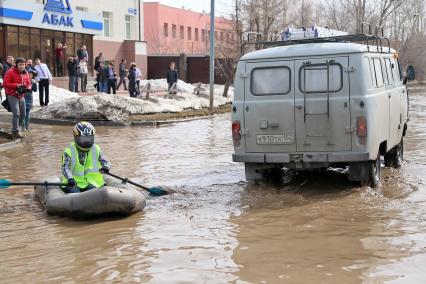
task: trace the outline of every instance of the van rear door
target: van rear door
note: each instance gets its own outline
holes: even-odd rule
[[[295,110],[297,150],[302,152],[317,151],[344,151],[351,150],[350,107],[348,60],[350,60],[346,55],[341,57],[325,58],[313,58],[301,60],[296,60],[295,65],[296,78],[295,79]]]
[[[292,152],[296,151],[296,136],[294,116],[294,92],[293,79],[294,61],[271,61],[269,62],[246,62],[246,69],[245,92],[244,115],[245,127],[248,131],[245,136],[246,148],[246,152],[258,153],[273,152]]]

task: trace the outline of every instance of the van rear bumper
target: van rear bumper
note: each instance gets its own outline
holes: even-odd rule
[[[291,153],[287,154],[279,153],[257,153],[237,154],[233,154],[233,161],[236,162],[259,163],[298,163],[302,162],[309,163],[335,163],[354,162],[369,161],[369,152],[335,152],[331,153],[323,152],[314,152],[312,153],[305,153],[301,154],[297,153]]]

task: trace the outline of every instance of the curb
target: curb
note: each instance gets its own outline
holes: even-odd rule
[[[1,144],[0,145],[0,151],[8,150],[9,149],[22,144],[23,143],[23,139],[17,139],[15,140]]]

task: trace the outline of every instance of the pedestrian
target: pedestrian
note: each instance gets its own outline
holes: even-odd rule
[[[37,73],[37,75],[36,79],[38,83],[39,92],[39,96],[40,106],[45,107],[43,106],[48,106],[49,102],[49,88],[50,84],[52,81],[52,76],[50,71],[47,65],[41,62],[40,58],[36,58],[35,61],[35,67],[34,67]]]
[[[108,65],[106,72],[107,72],[107,93],[110,94],[112,89],[113,94],[116,94],[116,74],[114,70],[114,66],[112,62],[109,62]]]
[[[129,87],[128,89],[130,97],[137,97],[136,74],[136,65],[133,61],[130,65],[129,73],[128,75],[129,83]]]
[[[67,184],[67,186],[63,189],[65,193],[78,193],[101,187],[105,185],[105,182],[102,174],[110,172],[111,164],[105,157],[101,151],[100,147],[95,142],[95,129],[91,123],[85,122],[83,121],[76,124],[73,130],[74,140],[64,151],[62,158],[62,183]]]
[[[5,63],[3,65],[3,77],[5,77],[6,72],[14,66],[14,57],[12,56],[8,56]]]
[[[27,90],[25,94],[25,103],[26,109],[24,122],[22,126],[22,132],[27,131],[25,132],[30,132],[30,126],[29,128],[30,118],[30,113],[33,107],[33,92],[37,92],[37,84],[35,78],[37,75],[37,71],[36,73],[35,69],[30,69],[28,72],[30,80],[31,80],[31,89]]]
[[[177,83],[178,79],[178,71],[177,71],[175,66],[175,62],[171,62],[168,70],[166,75],[168,86],[168,90],[170,90],[174,83]]]
[[[108,89],[108,80],[107,76],[108,68],[105,67],[104,62],[100,62],[100,64],[98,68],[98,75],[97,73],[99,88],[99,92],[101,92],[106,93]]]
[[[142,74],[140,69],[136,66],[136,71],[135,69],[136,75],[135,73],[136,77],[136,96],[139,96],[140,94],[140,82],[142,78]]]
[[[24,138],[19,132],[20,126],[23,125],[25,117],[25,99],[24,97],[27,90],[31,88],[31,81],[27,71],[25,69],[25,58],[17,58],[16,61],[15,66],[9,69],[6,73],[4,79],[4,86],[8,103],[11,108],[12,114],[12,136],[15,138]]]
[[[95,59],[95,63],[94,68],[96,72],[100,66],[100,62],[103,62],[104,61],[103,58],[102,52],[100,52],[98,56]]]
[[[69,91],[74,92],[78,92],[78,77],[77,70],[78,64],[75,58],[73,57],[69,57],[68,60],[67,67],[69,79]],[[77,85],[77,89],[76,87]]]
[[[63,65],[64,55],[64,51],[67,47],[68,46],[61,44],[63,43],[58,43],[56,48],[55,51],[55,55],[56,71],[55,73],[57,77],[61,77],[64,75],[63,72]]]
[[[124,59],[123,58],[119,66],[119,74],[120,80],[117,86],[117,91],[121,85],[122,83],[126,91],[128,90],[126,80],[126,78],[128,71],[126,67],[126,62],[128,62]]]
[[[79,61],[79,74],[81,81],[81,92],[87,92],[87,85],[88,67],[87,60],[83,59]]]
[[[26,64],[26,68],[27,72],[31,72],[29,71],[34,70],[33,62],[32,59],[27,59]]]
[[[82,45],[80,49],[77,52],[77,54],[79,61],[83,60],[87,60],[85,61],[88,62],[89,58],[87,50],[86,45]]]

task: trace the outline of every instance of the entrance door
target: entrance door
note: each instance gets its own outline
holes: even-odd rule
[[[296,151],[296,137],[294,117],[294,89],[292,81],[294,66],[294,61],[272,61],[266,62],[246,63],[246,74],[250,77],[245,79],[245,94],[244,113],[245,127],[249,132],[246,136],[246,152],[292,152]]]
[[[295,71],[297,74],[295,80],[295,107],[297,151],[309,152],[310,151],[342,151],[351,150],[350,116],[349,93],[349,73],[345,72],[348,65],[348,57],[337,57],[333,58],[315,58],[295,61]]]
[[[53,74],[54,62],[54,54],[53,39],[52,32],[50,31],[43,30],[42,33],[42,47],[41,45],[42,53],[42,59],[41,57],[42,62],[46,64],[49,68],[52,74]]]

